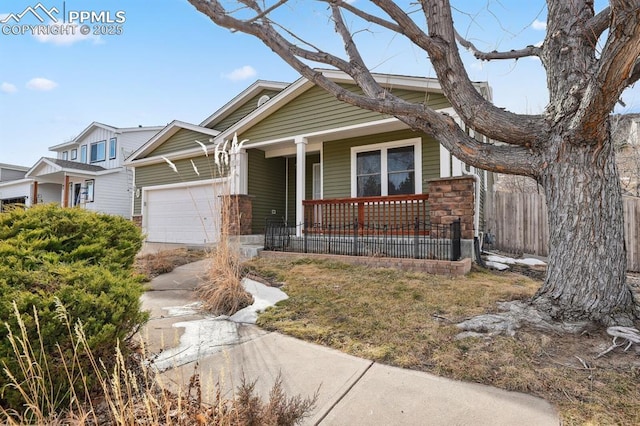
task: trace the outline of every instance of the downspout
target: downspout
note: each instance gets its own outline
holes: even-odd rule
[[[474,203],[474,238],[479,238],[479,229],[480,191],[480,184],[481,186],[480,178],[477,174],[467,171],[463,166],[462,171],[464,175],[473,177],[475,182],[474,186],[475,190]]]
[[[474,244],[475,259],[477,264],[482,267],[486,267],[482,259],[481,254],[479,236],[479,229],[480,207],[480,189],[481,184],[480,177],[476,173],[468,172],[464,166],[462,169],[462,173],[467,176],[472,176],[474,179]]]

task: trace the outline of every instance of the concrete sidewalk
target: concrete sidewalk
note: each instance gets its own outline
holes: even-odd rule
[[[256,381],[256,392],[265,399],[274,383],[280,376],[287,396],[311,396],[317,392],[318,397],[315,409],[303,424],[344,425],[559,425],[560,421],[553,407],[544,400],[524,394],[509,392],[482,385],[455,381],[420,372],[387,366],[351,356],[332,349],[302,341],[273,332],[267,332],[254,325],[235,323],[227,320],[211,318],[198,313],[191,305],[195,302],[193,289],[204,270],[206,261],[200,261],[179,268],[152,281],[151,290],[142,297],[143,308],[151,311],[151,319],[142,332],[149,351],[163,355],[163,378],[176,385],[186,385],[194,372],[199,373],[205,395],[215,395],[206,391],[219,382],[228,397],[239,384],[243,376],[250,382]]]

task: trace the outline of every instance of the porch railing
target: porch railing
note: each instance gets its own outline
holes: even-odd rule
[[[448,225],[431,225],[417,218],[411,223],[396,226],[376,224],[360,223],[357,218],[350,223],[334,224],[326,224],[321,227],[309,227],[303,224],[291,228],[283,220],[268,220],[265,229],[264,250],[304,253],[318,253],[362,256],[454,260],[459,260],[461,256],[461,230],[460,219]]]
[[[304,200],[304,232],[319,234],[333,231],[339,229],[343,232],[377,233],[383,228],[396,230],[396,234],[402,230],[409,234],[414,232],[414,222],[417,220],[426,224],[429,224],[428,194],[414,194],[393,196],[348,198],[313,200]],[[420,232],[428,232],[428,225],[420,228]]]

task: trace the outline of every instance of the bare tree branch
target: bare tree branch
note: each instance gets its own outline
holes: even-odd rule
[[[365,21],[370,22],[397,33],[403,34],[402,28],[398,25],[392,22],[383,19],[374,15],[369,14],[351,5],[351,4],[341,0],[327,0],[328,2],[339,5],[342,8],[359,17]]]
[[[610,21],[611,17],[611,8],[607,7],[600,12],[587,22],[585,29],[585,35],[591,38],[592,43],[595,45],[597,41],[602,34],[609,26]]]
[[[528,46],[523,49],[500,52],[496,51],[488,52],[479,51],[474,44],[464,38],[456,31],[455,34],[456,39],[460,45],[470,51],[478,59],[488,61],[492,60],[515,59],[534,56],[539,56],[541,49],[535,46]]]
[[[594,132],[607,131],[602,126],[598,126],[594,123],[602,122],[608,117],[622,93],[629,85],[635,75],[640,54],[640,1],[618,1],[612,1],[613,7],[612,20],[608,38],[599,61],[597,71],[583,93],[581,105],[579,112],[572,121],[575,128],[583,128],[587,136],[597,140]]]
[[[511,113],[503,110],[486,101],[473,87],[464,67],[458,51],[450,4],[448,0],[422,2],[431,38],[438,40],[438,49],[433,49],[429,51],[431,61],[440,81],[452,104],[465,123],[477,131],[494,139],[509,143],[530,146],[537,144],[544,136],[546,125],[542,118],[538,116],[525,116]],[[387,2],[388,8],[394,8],[393,2]]]
[[[230,16],[218,0],[189,0],[193,5],[220,26],[247,33],[257,37],[306,78],[326,90],[340,100],[362,108],[395,116],[413,128],[423,131],[439,140],[453,135],[442,115],[421,104],[414,104],[398,98],[380,86],[366,67],[339,12],[343,2],[331,2],[332,12],[337,32],[343,39],[350,60],[346,61],[326,52],[304,49],[288,41],[263,18],[244,21]],[[520,125],[515,118],[540,124],[540,118],[531,119],[506,112],[493,106],[477,91],[463,72],[468,94],[461,93],[456,99],[464,108],[458,107],[469,115],[469,119],[462,118],[469,126],[491,138],[522,146],[530,146],[540,135],[540,127],[534,128]],[[462,160],[470,164],[507,173],[532,174],[531,158],[519,162],[516,157],[507,155],[505,160],[493,159],[490,163],[488,152],[501,151],[508,152],[505,147],[497,147],[481,143],[467,135],[459,129],[454,139],[461,143],[460,147],[447,146]],[[331,65],[351,76],[363,90],[366,95],[359,95],[337,84],[305,63],[302,59]],[[391,7],[392,18],[397,20],[400,26],[415,32],[411,37],[421,39],[424,46],[439,52],[441,43],[434,43],[432,38],[423,33],[405,13],[386,2],[385,7]],[[263,11],[251,0],[243,0],[259,15],[264,16]],[[500,119],[491,126],[487,121],[488,117]],[[518,151],[520,157],[529,150]],[[491,109],[494,113],[486,114],[486,109]],[[475,101],[480,104],[472,107]],[[473,123],[482,123],[476,127]]]

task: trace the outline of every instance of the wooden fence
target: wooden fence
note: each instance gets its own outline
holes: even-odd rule
[[[492,247],[499,250],[511,253],[527,253],[542,256],[547,256],[549,251],[548,245],[549,233],[545,195],[517,193],[495,192],[487,208],[485,229],[495,236],[495,243]],[[627,253],[628,271],[640,272],[640,198],[632,197],[624,197],[625,238]]]

